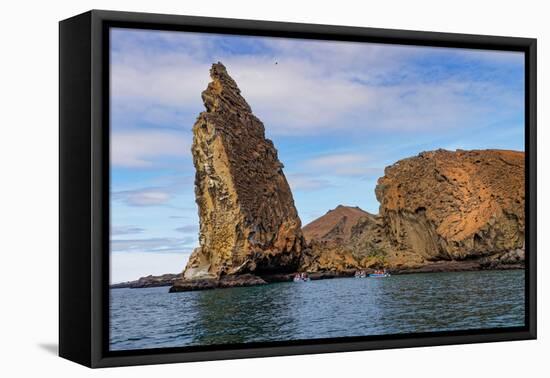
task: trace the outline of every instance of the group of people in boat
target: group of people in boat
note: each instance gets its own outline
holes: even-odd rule
[[[358,278],[365,278],[367,275],[366,271],[361,270],[357,270],[355,273],[355,277]]]
[[[386,269],[376,269],[378,270],[374,270],[371,274],[367,274],[367,272],[363,270],[357,270],[355,273],[355,277],[358,278],[363,278],[367,277],[371,275],[389,275]]]
[[[374,274],[378,274],[380,275],[387,274],[387,273],[386,269],[379,269],[377,270],[376,270],[372,273]]]
[[[389,273],[385,270],[387,269],[378,269],[373,271],[373,272],[369,274],[364,270],[357,270],[355,273],[355,277],[358,278],[363,278],[371,276],[389,276]],[[303,282],[310,281],[310,279],[309,275],[305,272],[299,272],[294,275],[293,280],[295,282]]]
[[[309,281],[310,279],[307,273],[303,272],[301,273],[296,273],[294,277],[294,281],[297,282]]]

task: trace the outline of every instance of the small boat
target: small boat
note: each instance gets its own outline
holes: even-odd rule
[[[306,282],[310,281],[310,278],[306,275],[308,274],[303,273],[301,274],[296,274],[293,279],[293,282],[298,282],[296,283],[302,282]]]
[[[356,277],[354,278],[363,278],[367,277],[367,275],[365,271],[356,271],[354,276]]]
[[[371,278],[383,278],[392,276],[388,273],[371,273],[373,274],[368,274],[368,277]]]

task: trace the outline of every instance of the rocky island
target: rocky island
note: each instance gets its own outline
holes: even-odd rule
[[[523,152],[496,150],[451,151],[443,150],[423,152],[416,156],[401,160],[386,168],[375,189],[376,196],[380,204],[379,214],[371,214],[356,207],[339,206],[303,228],[273,142],[265,137],[264,125],[254,114],[234,81],[220,62],[210,69],[211,81],[202,96],[206,110],[200,114],[194,126],[192,152],[195,169],[195,193],[200,219],[199,246],[192,254],[182,275],[174,279],[170,292],[265,284],[269,282],[290,280],[295,272],[308,272],[313,279],[353,275],[356,270],[390,269],[394,273],[524,268],[525,193],[525,158]]]

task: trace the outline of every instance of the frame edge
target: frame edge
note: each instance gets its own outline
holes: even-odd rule
[[[92,340],[90,315],[92,307],[91,301],[92,295],[90,284],[93,275],[90,265],[91,252],[90,245],[90,217],[91,213],[90,200],[91,192],[89,187],[91,158],[90,153],[90,73],[90,54],[91,48],[90,31],[91,11],[59,22],[59,356],[86,366],[91,366],[90,347]]]
[[[536,339],[536,132],[536,39],[448,33],[441,33],[340,26],[201,17],[93,10],[88,12],[91,16],[91,73],[92,81],[90,91],[93,95],[91,116],[92,162],[92,220],[92,284],[91,351],[90,367],[108,367],[126,365],[152,364],[291,355],[399,348]],[[343,39],[353,35],[374,36],[380,38],[399,39],[406,38],[410,44],[417,44],[421,37],[425,45],[439,44],[448,45],[465,43],[481,49],[476,43],[493,45],[496,50],[512,46],[519,51],[524,51],[530,60],[527,66],[529,89],[526,93],[530,100],[526,109],[530,146],[528,167],[530,174],[528,183],[530,232],[529,237],[529,266],[530,280],[526,286],[532,299],[529,303],[529,327],[527,331],[506,332],[459,336],[438,336],[421,338],[367,341],[291,346],[278,346],[255,349],[248,348],[200,352],[149,354],[130,356],[104,356],[102,348],[103,336],[102,331],[106,320],[101,308],[103,280],[106,273],[102,267],[103,251],[101,237],[103,228],[101,223],[102,203],[98,189],[103,188],[106,172],[102,171],[105,162],[101,160],[102,142],[104,130],[102,109],[105,102],[101,80],[104,60],[102,45],[104,38],[103,23],[111,21],[155,23],[171,26],[181,24],[210,27],[215,25],[230,30],[262,30],[266,32],[274,28],[290,33],[301,31],[314,35],[326,33],[338,35]]]

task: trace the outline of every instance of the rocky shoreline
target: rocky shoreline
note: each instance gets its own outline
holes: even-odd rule
[[[429,263],[421,266],[404,269],[395,268],[390,272],[393,274],[432,273],[456,272],[465,271],[498,270],[525,269],[524,250],[514,250],[502,254],[498,256],[493,256],[481,258],[469,259],[461,261],[452,260],[448,261],[438,261]]]
[[[168,292],[177,292],[192,291],[207,290],[219,288],[226,288],[265,285],[268,282],[257,276],[250,274],[241,274],[243,275],[226,276],[219,278],[185,279],[183,278],[176,280]]]
[[[154,287],[171,286],[174,284],[175,280],[181,277],[181,274],[164,274],[159,276],[155,276],[151,275],[143,277],[133,281],[129,281],[110,285],[110,289],[131,288],[145,288]]]
[[[111,285],[110,289],[127,288],[144,288],[170,286],[170,293],[179,292],[209,290],[220,288],[245,287],[262,285],[280,282],[291,282],[294,277],[296,273],[266,274],[261,275],[247,274],[225,276],[219,279],[214,278],[192,279],[184,279],[181,274],[166,274],[159,276],[150,275],[136,280]],[[471,271],[525,269],[525,257],[524,250],[519,249],[487,257],[458,261],[454,260],[444,261],[434,261],[421,266],[401,268],[397,267],[387,270],[391,275],[423,273],[437,273]],[[346,269],[338,271],[330,271],[312,272],[307,275],[312,281],[319,280],[353,277],[358,269]],[[363,269],[367,274],[373,273],[376,269]]]
[[[524,250],[514,250],[495,256],[459,261],[454,260],[446,261],[438,261],[415,267],[399,268],[389,269],[388,272],[393,275],[411,274],[418,273],[438,273],[471,271],[504,270],[525,269]],[[296,273],[285,273],[283,274],[271,274],[258,276],[251,274],[236,275],[223,277],[219,279],[182,279],[176,280],[170,290],[170,292],[180,292],[206,290],[218,288],[243,287],[262,285],[280,282],[291,282]],[[354,276],[357,270],[353,269],[337,271],[313,272],[308,275],[312,281],[317,280],[355,277]],[[368,274],[374,273],[375,269],[361,269]]]

